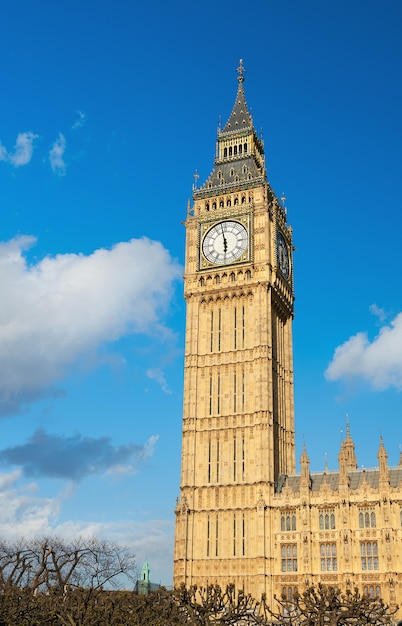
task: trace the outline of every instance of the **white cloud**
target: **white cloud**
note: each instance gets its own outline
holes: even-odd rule
[[[76,120],[72,126],[72,130],[76,130],[80,128],[85,124],[87,117],[87,115],[81,111],[79,110],[77,110],[78,119]]]
[[[0,160],[11,163],[15,167],[19,167],[29,163],[33,154],[33,142],[39,136],[31,132],[27,132],[23,133],[19,133],[17,137],[16,143],[14,148],[14,152],[8,152],[5,147],[0,144]]]
[[[34,244],[35,237],[22,236],[0,244],[0,361],[3,365],[0,379],[0,414],[18,412],[25,403],[48,392],[55,381],[63,377],[69,367],[84,355],[89,359],[101,344],[114,341],[128,334],[167,332],[159,319],[168,305],[172,294],[172,283],[181,276],[181,269],[161,244],[144,238],[120,243],[109,249],[99,249],[87,256],[80,254],[65,254],[46,258],[35,264],[28,264],[23,252]]]
[[[161,582],[167,585],[171,584],[173,556],[173,520],[146,520],[140,523],[134,519],[118,520],[106,522],[77,520],[71,520],[60,523],[63,503],[74,494],[69,485],[53,498],[43,498],[38,493],[38,486],[35,482],[24,486],[19,483],[21,473],[16,472],[0,474],[0,535],[3,540],[15,540],[21,538],[56,536],[66,539],[75,539],[79,536],[106,539],[132,548],[136,555],[137,564],[140,568],[145,560],[149,561],[152,569],[151,576],[153,582]]]
[[[53,145],[49,152],[49,161],[53,172],[60,176],[65,175],[66,171],[66,164],[64,159],[64,155],[66,147],[66,140],[63,134],[59,132],[59,136]]]
[[[156,382],[160,385],[163,391],[167,394],[172,394],[171,390],[169,390],[165,376],[163,372],[159,368],[156,368],[152,369],[148,369],[146,373],[147,377]]]
[[[20,471],[15,471],[8,474],[0,474],[0,534],[3,539],[14,539],[26,536],[40,536],[49,532],[52,525],[60,513],[61,497],[51,498],[45,498],[37,495],[38,488],[34,482],[27,485],[19,485]]]
[[[325,375],[328,380],[350,380],[359,378],[369,383],[374,390],[384,390],[390,388],[402,389],[402,313],[399,313],[389,325],[384,325],[375,339],[371,343],[366,333],[361,332],[352,337],[336,349],[333,358],[326,371]]]
[[[374,303],[375,304],[370,305],[369,309],[372,314],[378,318],[380,322],[384,322],[387,318],[387,314],[386,314],[385,310],[379,307]]]

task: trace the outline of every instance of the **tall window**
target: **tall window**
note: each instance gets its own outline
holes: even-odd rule
[[[218,556],[219,538],[219,525],[218,516],[216,516],[216,527],[215,546],[215,556]]]
[[[237,378],[236,373],[234,373],[233,386],[233,410],[235,414],[237,410]]]
[[[335,543],[324,543],[320,545],[320,553],[321,571],[337,571],[337,548]]]
[[[376,585],[377,586],[371,585],[369,586],[364,586],[363,589],[363,594],[370,597],[371,598],[380,598],[381,596],[381,591],[380,586]]]
[[[207,544],[206,549],[207,547],[206,553],[207,551],[207,557],[209,557],[210,553],[210,518],[208,514],[207,521]]]
[[[220,373],[218,373],[217,380],[217,414],[220,414],[221,394],[221,382]]]
[[[245,375],[243,370],[242,375],[242,385],[241,394],[242,408],[242,412],[244,412],[245,408]]]
[[[298,589],[297,587],[291,588],[293,587],[283,587],[282,590],[282,599],[291,603],[294,597],[297,593]]]
[[[283,544],[281,547],[281,566],[282,572],[297,572],[297,544]]]
[[[222,350],[221,349],[221,309],[219,309],[218,312],[218,351]]]
[[[335,529],[335,514],[333,509],[328,509],[330,510],[321,510],[319,514],[319,526],[320,530],[324,530]]]
[[[212,415],[213,403],[213,382],[212,373],[210,373],[209,382],[209,415]]]
[[[233,335],[234,345],[234,349],[237,349],[237,309],[235,306],[234,311],[234,330]]]
[[[360,543],[361,551],[361,566],[363,571],[370,570],[379,570],[378,551],[378,546],[377,542],[373,541],[365,541]]]
[[[208,444],[208,483],[212,482],[211,481],[211,441],[209,441]]]
[[[236,447],[236,438],[234,438],[233,445],[233,480],[236,481],[236,460],[237,460],[236,456],[237,452]]]
[[[216,481],[219,482],[219,478],[220,460],[220,450],[219,439],[217,442],[217,447],[216,452],[217,450],[216,461]]]
[[[245,535],[245,516],[243,512],[242,517],[242,556],[245,556],[245,542],[246,544]]]
[[[296,529],[296,516],[294,512],[286,512],[281,515],[281,530],[282,532],[291,531],[295,531]]]
[[[236,556],[236,514],[234,514],[233,521],[233,556]]]
[[[210,326],[210,352],[213,352],[213,339],[214,321],[214,313],[215,312],[211,311]]]
[[[242,480],[244,480],[245,474],[245,441],[243,437],[242,442]]]
[[[375,513],[373,509],[360,509],[359,514],[359,528],[375,528],[376,526],[376,517]]]

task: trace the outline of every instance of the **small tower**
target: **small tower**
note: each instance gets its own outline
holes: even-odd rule
[[[388,462],[388,455],[385,449],[382,437],[381,435],[380,440],[380,445],[378,453],[379,471],[379,485],[380,489],[385,489],[383,488],[389,487],[390,482]]]
[[[150,591],[151,586],[150,575],[150,567],[147,561],[146,561],[143,566],[141,572],[141,580],[140,578],[138,593],[143,595],[147,595]]]
[[[339,467],[339,486],[348,486],[348,471],[357,469],[357,464],[355,452],[355,445],[351,437],[350,432],[350,426],[347,420],[346,427],[346,438],[342,443],[338,457]]]

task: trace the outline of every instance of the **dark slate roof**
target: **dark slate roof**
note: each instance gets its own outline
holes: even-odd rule
[[[238,87],[236,98],[232,112],[225,126],[222,131],[223,134],[245,130],[252,130],[253,126],[252,117],[248,111],[244,93],[243,82],[244,84],[243,67],[241,63],[239,70]]]
[[[349,482],[349,489],[355,490],[361,487],[365,481],[372,488],[378,489],[379,485],[379,468],[369,469],[361,469],[351,470],[348,472]],[[339,484],[339,471],[315,473],[310,473],[311,485],[311,491],[319,491],[325,483],[334,491],[338,490]],[[278,481],[278,486],[277,491],[280,493],[286,486],[295,492],[298,492],[300,487],[300,474],[281,477],[282,480]],[[398,466],[389,469],[390,486],[396,488],[401,486],[402,482],[402,467]]]
[[[217,193],[217,188],[221,188],[222,192],[228,188],[246,184],[247,183],[253,184],[264,180],[264,176],[262,168],[258,167],[255,160],[252,156],[244,157],[223,162],[216,165],[210,175],[202,186],[199,191],[204,192],[210,189]],[[196,193],[193,195],[196,197]]]

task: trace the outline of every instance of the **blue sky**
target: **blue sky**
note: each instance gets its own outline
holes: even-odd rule
[[[203,183],[212,168],[217,124],[229,116],[237,89],[236,70],[241,57],[246,69],[245,93],[257,129],[263,129],[269,181],[279,196],[285,192],[289,221],[294,230],[295,308],[294,345],[297,457],[305,440],[313,469],[337,468],[337,453],[348,413],[359,465],[374,467],[381,433],[392,464],[397,465],[402,442],[401,415],[402,360],[401,217],[402,6],[399,0],[379,1],[258,0],[250,7],[238,2],[132,2],[16,1],[3,5],[0,26],[1,89],[0,114],[0,354],[2,374],[0,382],[0,536],[94,534],[134,546],[140,567],[147,557],[153,581],[171,585],[175,498],[179,493],[184,329],[185,312],[182,291],[185,215],[196,168]]]

